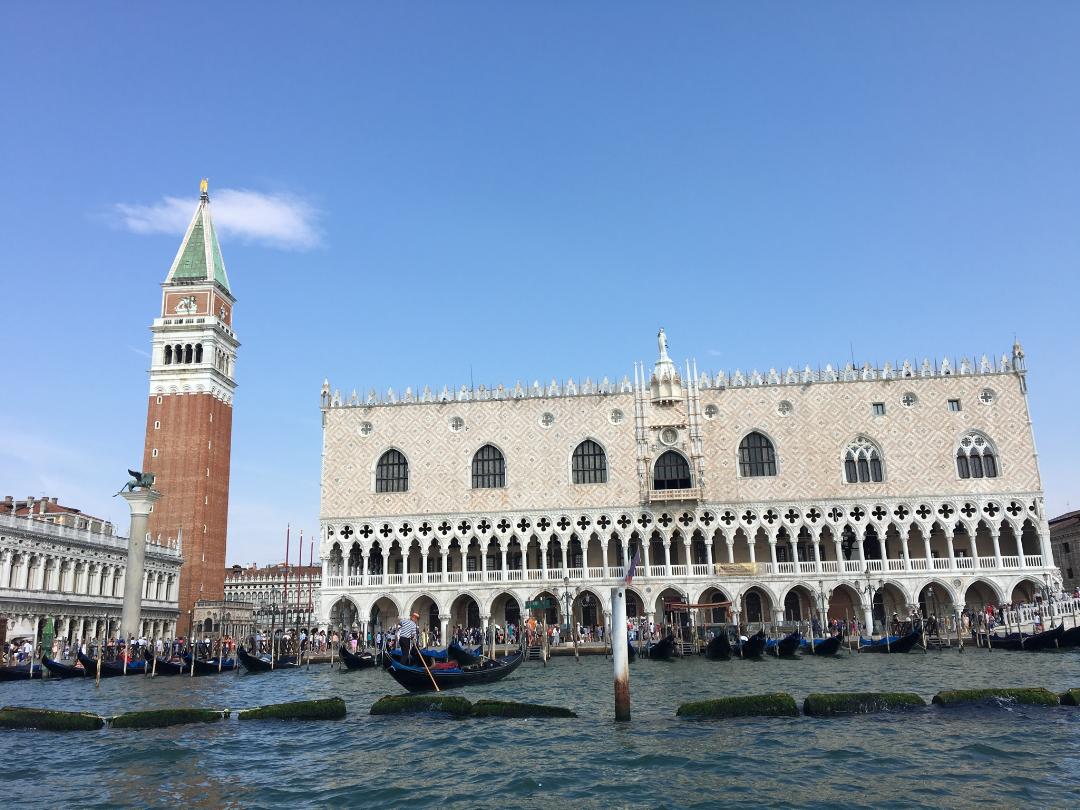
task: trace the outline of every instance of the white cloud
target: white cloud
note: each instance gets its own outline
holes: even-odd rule
[[[303,250],[317,247],[321,240],[321,233],[316,223],[319,212],[308,202],[292,195],[281,193],[268,194],[242,189],[223,189],[212,193],[213,217],[216,228],[222,234],[278,248]],[[164,233],[182,235],[191,219],[198,200],[166,196],[158,203],[146,204],[117,203],[114,208],[121,218],[122,226],[136,233]]]

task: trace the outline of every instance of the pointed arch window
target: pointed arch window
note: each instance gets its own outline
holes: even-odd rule
[[[168,365],[172,364],[173,349],[171,344],[166,344],[164,352],[164,364]]]
[[[473,489],[486,488],[501,488],[505,486],[505,460],[501,451],[490,444],[482,446],[475,454],[472,461],[472,485]]]
[[[399,451],[391,448],[380,457],[376,467],[375,480],[375,492],[404,492],[408,490],[409,482],[409,466],[406,457]]]
[[[607,482],[607,467],[605,450],[596,442],[588,439],[581,442],[575,449],[572,456],[572,483],[577,484],[601,484]]]
[[[772,442],[760,432],[754,431],[745,436],[739,446],[739,453],[740,475],[744,477],[752,477],[775,476],[777,472],[775,451]]]
[[[692,485],[691,472],[686,458],[676,451],[668,450],[658,458],[654,467],[653,484],[653,490],[689,489]]]
[[[961,438],[956,451],[956,460],[958,476],[962,479],[977,478],[994,478],[998,476],[998,469],[997,454],[991,441],[983,434],[977,431],[970,431]]]
[[[845,482],[850,483],[878,483],[883,481],[883,469],[881,452],[871,440],[864,436],[859,436],[845,449],[844,462]]]

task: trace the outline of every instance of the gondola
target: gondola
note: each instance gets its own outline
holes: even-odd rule
[[[1001,637],[992,634],[989,640],[991,649],[1019,651],[1035,651],[1051,649],[1061,646],[1060,642],[1065,633],[1064,625],[1036,634],[1023,636],[1017,632]],[[987,640],[984,633],[979,641],[985,646]]]
[[[81,678],[86,676],[86,670],[82,667],[78,667],[61,663],[47,657],[43,657],[42,662],[45,667],[50,673],[50,677],[67,678]]]
[[[38,679],[42,679],[43,669],[40,663],[27,664],[11,666],[0,666],[0,681],[12,681]]]
[[[491,683],[506,677],[516,669],[525,658],[525,649],[520,645],[514,654],[493,660],[486,660],[480,664],[461,667],[449,661],[437,665],[429,671],[422,665],[407,665],[391,658],[387,671],[400,684],[411,692],[434,691],[432,677],[441,690]]]
[[[877,641],[861,638],[857,651],[865,653],[907,653],[921,642],[922,634],[921,629],[902,636],[888,636]]]
[[[791,658],[796,656],[802,637],[800,632],[796,631],[779,640],[774,640],[770,639],[766,641],[766,650],[767,654],[779,657]]]
[[[365,651],[358,654],[350,652],[346,645],[342,644],[339,651],[341,659],[348,670],[354,670],[372,668],[376,666],[376,657],[369,652]]]
[[[705,648],[704,655],[707,660],[730,660],[732,653],[732,647],[726,631],[722,631],[710,640]]]
[[[126,669],[123,661],[100,661],[101,677],[144,675],[147,670],[147,661],[139,659],[127,661]],[[86,670],[88,675],[92,677],[96,676],[98,660],[78,652],[78,659]]]
[[[741,658],[748,659],[761,659],[766,645],[766,636],[763,629],[756,634],[752,636],[745,641],[740,641],[736,648]]]
[[[662,660],[669,661],[673,658],[675,647],[675,639],[673,635],[669,635],[659,641],[648,644],[645,649],[645,657],[655,660]]]
[[[157,676],[168,676],[184,674],[190,674],[190,659],[187,661],[180,659],[168,659],[158,656],[155,666],[154,660],[154,656],[148,649],[144,654],[149,670]]]
[[[636,649],[632,641],[628,637],[627,644],[627,651],[628,661],[632,661],[636,660],[638,654]]]
[[[457,662],[463,666],[481,663],[483,659],[482,651],[482,647],[477,647],[471,650],[464,647],[455,639],[452,639],[447,647],[446,653],[446,657]]]
[[[801,642],[801,648],[802,652],[818,656],[830,656],[834,655],[839,651],[842,641],[841,636],[837,635],[821,639],[814,638],[813,642],[804,638]]]
[[[237,650],[237,655],[241,664],[250,672],[266,672],[297,668],[295,656],[284,656],[280,655],[271,663],[270,657],[255,656],[247,652],[241,645]]]
[[[1080,625],[1069,629],[1064,629],[1059,640],[1059,646],[1064,647],[1075,647],[1080,646]]]
[[[239,665],[235,658],[227,657],[219,664],[217,657],[205,660],[195,659],[194,663],[195,675],[199,676],[214,675],[235,670]]]

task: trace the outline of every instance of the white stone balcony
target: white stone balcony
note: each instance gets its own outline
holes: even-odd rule
[[[1044,568],[1042,555],[1023,556],[932,558],[874,560],[754,562],[680,565],[640,565],[634,577],[641,580],[721,580],[726,577],[775,577],[787,580],[823,575],[844,579],[860,578],[872,573],[877,575],[935,572],[973,574],[999,572],[1003,569],[1023,570]],[[418,586],[451,584],[524,582],[553,585],[569,580],[573,582],[615,580],[623,579],[625,572],[623,566],[592,566],[585,568],[508,569],[398,574],[329,575],[324,578],[324,588],[377,589],[398,586]]]

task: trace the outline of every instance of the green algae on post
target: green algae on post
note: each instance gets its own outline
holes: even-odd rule
[[[0,728],[15,729],[34,729],[55,731],[78,730],[100,730],[105,724],[104,718],[89,713],[62,711],[8,706],[0,710]]]
[[[215,710],[192,708],[178,708],[172,709],[153,710],[130,712],[119,715],[111,719],[110,726],[115,729],[125,728],[132,729],[165,728],[169,726],[194,723],[207,723],[220,721],[224,714],[223,710]]]
[[[873,713],[908,709],[927,706],[924,699],[916,693],[892,692],[859,692],[855,693],[812,693],[804,699],[803,712],[808,716],[825,717]]]
[[[537,704],[485,699],[475,702],[472,707],[472,715],[478,717],[533,718],[537,717],[572,718],[578,717],[576,713],[567,708]]]
[[[786,693],[770,693],[762,695],[736,696],[684,703],[677,708],[676,716],[693,719],[708,719],[765,716],[790,717],[799,715],[798,707],[792,696]]]
[[[291,702],[264,706],[238,712],[238,720],[256,720],[275,719],[298,720],[332,720],[343,719],[346,715],[346,707],[344,701],[339,697],[327,699]]]
[[[947,707],[963,705],[982,704],[1003,700],[1007,700],[1026,705],[1043,705],[1048,706],[1059,705],[1059,697],[1045,688],[988,688],[982,689],[948,690],[939,692],[933,699],[933,703]]]
[[[450,696],[442,694],[421,694],[419,695],[406,695],[384,696],[374,703],[370,710],[370,715],[384,715],[408,713],[420,713],[441,712],[449,714],[455,717],[467,717],[471,715],[472,705],[467,699],[457,696]]]

